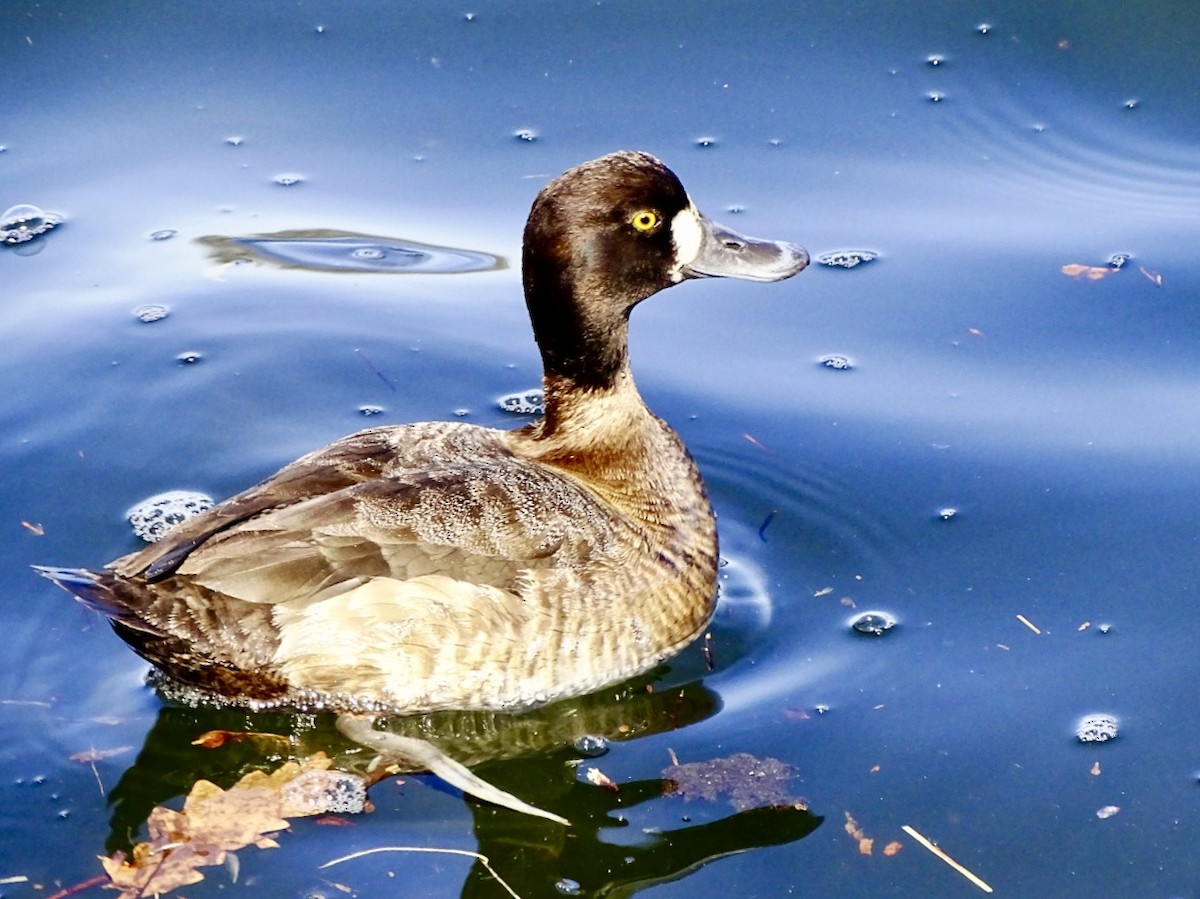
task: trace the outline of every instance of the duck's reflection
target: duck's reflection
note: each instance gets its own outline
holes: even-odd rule
[[[794,806],[743,811],[718,820],[692,825],[678,813],[670,820],[686,822],[679,828],[630,831],[629,812],[646,813],[655,799],[672,804],[672,813],[684,808],[680,799],[663,799],[664,783],[658,779],[621,783],[617,792],[578,778],[569,763],[594,764],[574,748],[585,737],[617,742],[678,729],[716,714],[720,698],[700,681],[670,688],[645,677],[596,694],[517,714],[439,713],[388,721],[387,729],[430,740],[455,759],[476,767],[483,778],[531,803],[570,818],[571,828],[470,800],[479,852],[523,899],[574,892],[586,896],[628,896],[643,887],[683,877],[705,861],[752,849],[794,841],[812,831],[822,820]],[[320,750],[338,758],[339,768],[362,764],[366,754],[335,731],[333,716],[169,706],[163,707],[137,758],[110,794],[112,813],[107,851],[129,848],[153,807],[186,793],[202,777],[227,787],[250,768],[275,768],[288,756],[302,756]],[[191,744],[198,735],[210,730],[267,732],[288,735],[289,743],[242,740],[212,751]],[[508,895],[478,863],[462,885],[463,898]]]

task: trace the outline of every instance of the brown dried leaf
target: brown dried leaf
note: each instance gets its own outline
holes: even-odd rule
[[[286,745],[290,745],[289,737],[270,733],[229,731],[225,730],[210,730],[202,734],[193,741],[191,745],[199,746],[210,749],[218,748],[229,742],[246,741],[273,744],[282,743]]]
[[[197,780],[179,812],[160,806],[153,809],[147,821],[148,841],[136,845],[129,859],[122,853],[100,859],[113,887],[121,891],[119,899],[130,899],[163,893],[203,880],[202,867],[223,864],[229,853],[250,845],[270,849],[279,846],[269,835],[288,828],[288,817],[317,812],[294,809],[285,799],[282,791],[301,775],[324,772],[332,762],[321,752],[301,763],[290,761],[274,772],[250,772],[226,791],[206,780]]]
[[[886,857],[892,857],[898,854],[902,850],[903,846],[899,841],[892,841],[885,846],[883,850],[883,855]]]

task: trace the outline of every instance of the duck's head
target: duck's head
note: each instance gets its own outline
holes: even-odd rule
[[[536,197],[524,232],[523,277],[527,303],[547,375],[566,377],[579,387],[607,387],[626,361],[628,313],[636,304],[660,290],[689,278],[730,277],[759,281],[776,281],[792,276],[808,265],[808,253],[796,244],[745,237],[702,216],[675,174],[657,159],[646,153],[624,151],[601,157],[571,169],[550,182]]]

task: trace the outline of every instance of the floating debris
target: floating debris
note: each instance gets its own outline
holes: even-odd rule
[[[285,187],[291,187],[303,182],[305,178],[301,175],[296,173],[281,173],[273,179],[275,184]]]
[[[361,415],[365,417],[370,417],[382,414],[385,410],[384,406],[366,404],[359,407],[358,412]]]
[[[897,622],[895,618],[886,612],[878,611],[869,611],[856,616],[850,623],[851,628],[858,633],[870,636],[881,636],[894,628]]]
[[[1108,264],[1112,269],[1122,269],[1130,260],[1132,255],[1125,253],[1116,253],[1109,257]]]
[[[670,765],[661,773],[666,785],[665,795],[680,796],[689,801],[700,799],[708,801],[724,798],[738,811],[767,807],[784,807],[807,808],[804,800],[791,794],[788,788],[794,772],[790,766],[774,758],[760,759],[747,753],[736,753],[727,757],[704,762]]]
[[[817,263],[830,267],[837,267],[849,269],[865,263],[871,262],[878,258],[878,253],[868,250],[841,250],[821,254],[817,256]]]
[[[135,534],[149,544],[156,542],[172,527],[211,508],[214,504],[213,499],[205,494],[192,491],[174,490],[154,495],[138,503],[127,511],[126,515]]]
[[[18,204],[6,210],[0,218],[0,243],[11,245],[26,243],[48,232],[61,223],[61,217],[55,214],[46,212],[31,204]]]
[[[526,415],[544,413],[544,395],[541,388],[534,388],[506,395],[499,398],[497,402],[501,410],[508,413]]]
[[[222,264],[256,262],[288,269],[302,269],[338,273],[399,273],[446,274],[505,269],[507,262],[501,257],[476,251],[431,245],[415,241],[327,229],[305,229],[238,237],[214,235],[199,238],[198,242],[206,246],[216,262]]]
[[[1078,722],[1075,733],[1080,742],[1106,742],[1115,738],[1118,733],[1118,721],[1114,716],[1106,714],[1092,714],[1084,717]]]
[[[1096,816],[1102,820],[1112,817],[1120,812],[1120,807],[1113,805],[1108,805],[1102,807],[1096,811]]]
[[[168,240],[176,236],[178,232],[173,229],[161,229],[153,232],[149,235],[151,240],[158,241],[163,241]]]

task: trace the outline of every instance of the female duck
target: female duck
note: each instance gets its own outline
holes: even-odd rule
[[[717,549],[714,518],[694,463],[674,432],[646,408],[634,385],[627,357],[627,317],[638,302],[689,277],[725,276],[773,282],[801,271],[809,257],[798,245],[746,239],[703,219],[672,171],[646,153],[620,152],[583,164],[550,182],[533,204],[524,235],[523,278],[528,309],[544,364],[545,416],[539,422],[510,432],[441,421],[361,431],[297,460],[263,482],[171,530],[159,543],[115,561],[104,570],[38,569],[104,615],[134,650],[172,677],[226,702],[404,713],[434,710],[517,708],[585,692],[644,671],[687,644],[706,624],[715,606]]]

